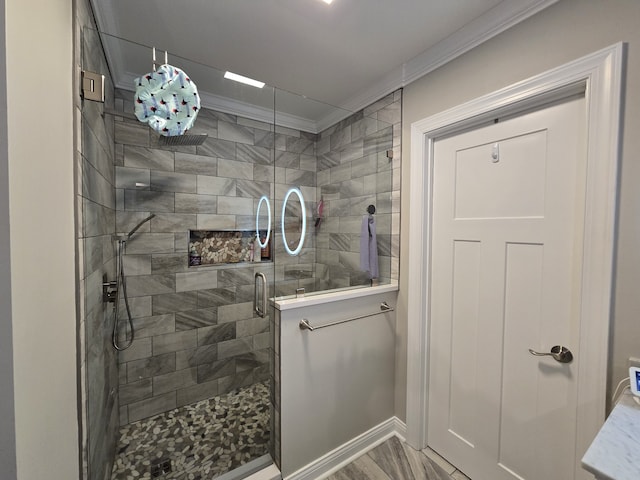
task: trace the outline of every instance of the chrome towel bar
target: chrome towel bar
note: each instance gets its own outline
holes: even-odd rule
[[[372,313],[361,315],[338,321],[316,326],[312,326],[307,319],[302,319],[299,324],[299,328],[302,330],[306,330],[313,331],[317,329],[323,328],[340,324],[384,313],[389,312],[395,310],[385,301],[380,304],[380,311]]]

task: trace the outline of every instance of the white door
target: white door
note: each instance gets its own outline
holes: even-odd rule
[[[576,415],[581,276],[586,171],[585,160],[585,102],[583,96],[435,142],[434,147],[430,358],[428,444],[474,480],[541,479],[570,480],[582,475],[576,468]],[[550,356],[533,356],[528,349],[547,353],[555,345],[567,346],[575,356],[571,363],[560,363]]]

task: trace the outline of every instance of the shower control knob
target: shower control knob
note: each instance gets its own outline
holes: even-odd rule
[[[111,281],[109,282],[103,282],[102,287],[103,285],[103,302],[107,303],[114,303],[116,300],[118,292],[117,287],[117,281]]]

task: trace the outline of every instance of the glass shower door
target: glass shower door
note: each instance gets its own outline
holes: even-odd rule
[[[272,223],[268,211],[273,209],[275,141],[273,89],[243,86],[224,79],[221,71],[168,53],[168,63],[186,72],[201,92],[202,107],[189,134],[199,142],[169,142],[134,116],[136,79],[152,73],[152,48],[86,29],[86,59],[101,58],[102,48],[125,59],[124,71],[116,71],[103,55],[101,62],[87,62],[85,68],[107,75],[106,103],[83,102],[83,181],[79,193],[84,225],[79,235],[87,268],[97,266],[83,277],[90,299],[84,347],[86,415],[83,419],[85,478],[102,480],[110,469],[112,480],[137,476],[149,478],[194,474],[203,478],[241,478],[271,462],[274,441],[272,433],[273,334],[267,299],[273,296],[274,262]],[[123,262],[134,338],[130,347],[117,353],[110,342],[115,317],[107,304],[103,320],[102,307],[93,300],[94,284],[101,285],[103,268],[109,280],[114,280],[116,247],[120,238],[126,238]],[[131,339],[130,323],[124,320],[116,331],[121,340]],[[256,273],[261,282],[260,302],[255,304]],[[128,318],[124,301],[120,303],[120,318]]]

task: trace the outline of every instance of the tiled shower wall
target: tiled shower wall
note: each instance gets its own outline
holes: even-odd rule
[[[319,134],[316,146],[317,162],[317,201],[324,200],[324,218],[316,233],[317,250],[316,289],[322,290],[368,284],[369,280],[360,267],[360,235],[363,217],[368,217],[367,206],[374,205],[375,213],[379,262],[379,282],[385,283],[392,279],[398,280],[400,206],[399,202],[401,142],[401,91],[399,89]]]
[[[113,306],[102,302],[102,287],[103,277],[113,280],[115,276],[114,247],[112,237],[115,232],[115,201],[114,136],[112,119],[102,116],[103,104],[81,99],[79,90],[75,107],[76,143],[75,165],[76,221],[78,284],[79,348],[81,363],[83,478],[98,480],[110,478],[119,424],[117,399],[118,387],[118,368],[116,352],[111,344],[111,328],[113,324]],[[75,5],[74,49],[78,83],[81,69],[107,74],[105,89],[108,105],[113,105],[113,88],[99,38],[95,29],[89,1],[77,1]]]
[[[379,280],[382,284],[399,278],[400,175],[401,149],[401,114],[402,90],[398,90],[315,135],[293,130],[283,132],[301,136],[295,142],[282,135],[276,135],[276,242],[276,296],[294,295],[297,287],[309,292],[369,284],[370,280],[360,267],[360,234],[362,222],[369,205],[375,205],[379,262]],[[304,247],[298,257],[287,256],[281,239],[279,214],[286,191],[292,186],[299,186],[307,203],[307,231]],[[321,222],[316,227],[317,205],[321,199],[325,202]]]
[[[160,147],[157,143],[157,135],[136,120],[118,117],[115,123],[116,157],[117,232],[126,233],[152,212],[156,216],[127,241],[124,267],[136,335],[132,347],[120,353],[120,422],[124,424],[241,387],[269,379],[270,352],[269,319],[257,317],[253,312],[254,274],[263,271],[272,282],[273,263],[244,263],[219,266],[188,267],[188,233],[189,229],[208,230],[253,230],[255,223],[254,212],[260,195],[272,196],[274,171],[272,150],[273,133],[270,125],[208,110],[201,110],[194,132],[205,132],[210,136],[202,146]],[[117,91],[116,109],[132,113],[133,93]]]

